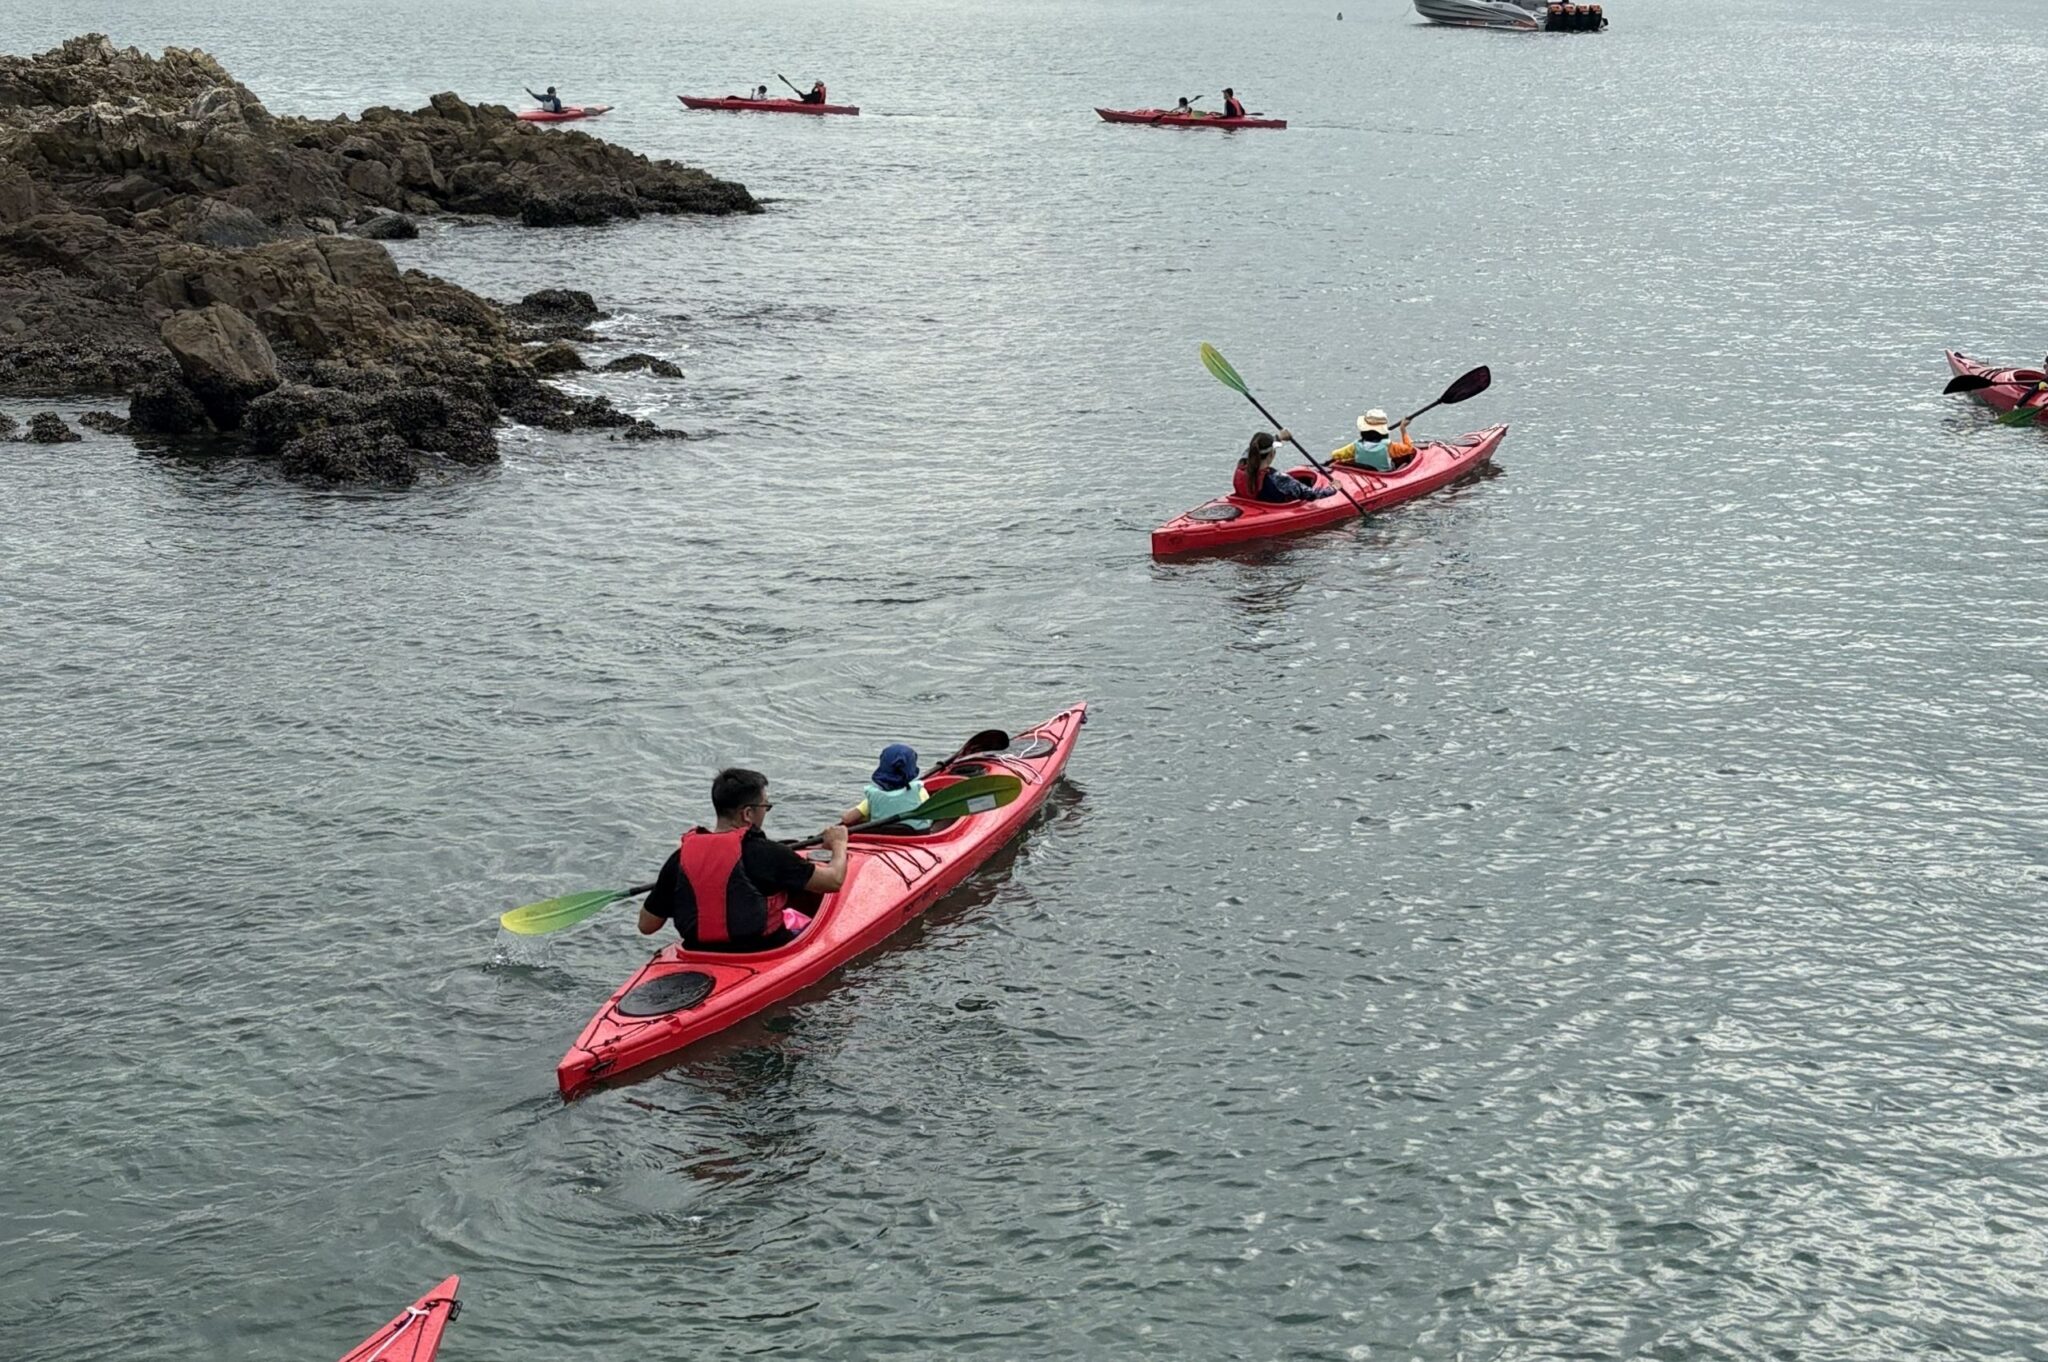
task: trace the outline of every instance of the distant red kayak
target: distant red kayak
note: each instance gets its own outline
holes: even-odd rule
[[[926,777],[927,793],[935,793],[949,781],[980,775],[1013,775],[1024,783],[1020,796],[1002,808],[942,822],[918,834],[853,833],[848,842],[848,874],[842,888],[804,908],[814,919],[794,941],[774,949],[750,953],[692,951],[671,943],[631,976],[597,1012],[556,1067],[559,1091],[572,1099],[599,1082],[623,1076],[727,1028],[810,985],[888,937],[957,886],[1025,828],[1067,765],[1086,718],[1086,704],[1077,704],[1016,737],[1003,752],[973,754],[948,763]]]
[[[1997,385],[1968,393],[1970,399],[2001,413],[2010,413],[2023,403],[2037,410],[2036,424],[2048,424],[2048,393],[2039,390],[2045,374],[2039,369],[1997,367],[1974,359],[1959,352],[1948,351],[1946,357],[1954,373],[1995,380]]]
[[[460,1277],[451,1275],[362,1343],[344,1355],[339,1362],[433,1362],[446,1327],[460,1315],[460,1303],[456,1298]]]
[[[1250,500],[1233,495],[1218,498],[1179,516],[1152,532],[1152,552],[1158,556],[1189,553],[1326,526],[1358,517],[1360,506],[1371,513],[1439,489],[1472,473],[1488,462],[1508,431],[1504,424],[1460,437],[1456,442],[1419,444],[1415,455],[1394,471],[1385,473],[1346,465],[1332,465],[1333,472],[1358,505],[1340,495],[1315,500],[1277,503]],[[1292,470],[1294,478],[1324,486],[1327,480],[1311,466]]]
[[[1240,118],[1200,115],[1177,115],[1165,110],[1152,109],[1136,110],[1116,110],[1097,107],[1096,111],[1103,120],[1116,123],[1149,124],[1163,126],[1212,128],[1216,129],[1257,128],[1283,129],[1288,126],[1286,120],[1251,116]]]
[[[793,99],[752,100],[735,97],[696,97],[677,95],[678,99],[688,108],[733,111],[745,111],[818,115],[859,115],[859,106],[807,103]]]
[[[569,121],[601,115],[609,111],[613,106],[593,105],[589,106],[565,106],[559,113],[540,109],[529,109],[517,111],[514,116],[522,121],[544,123]]]

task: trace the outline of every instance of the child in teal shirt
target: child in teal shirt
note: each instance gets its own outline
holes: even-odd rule
[[[869,821],[890,818],[917,809],[926,799],[923,783],[918,777],[918,756],[907,744],[896,743],[886,746],[861,800],[842,814],[841,822],[850,826]],[[913,831],[926,831],[931,825],[929,820],[909,820],[901,826]]]

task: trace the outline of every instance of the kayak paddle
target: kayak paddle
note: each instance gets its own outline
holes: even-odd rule
[[[613,902],[645,894],[655,887],[652,883],[628,889],[588,891],[561,896],[516,908],[500,916],[500,926],[518,935],[538,935],[553,932],[585,920]]]
[[[1491,382],[1490,367],[1483,365],[1469,371],[1453,382],[1438,399],[1406,418],[1400,424],[1408,424],[1437,406],[1461,403],[1487,390]]]
[[[1249,391],[1242,379],[1224,357],[1211,344],[1204,342],[1199,349],[1203,364],[1218,380],[1247,398],[1262,415],[1276,428],[1287,430]],[[1290,433],[1290,443],[1324,475],[1327,481],[1349,501],[1363,519],[1367,514],[1363,505],[1358,502],[1328,468],[1310,454]]]
[[[803,92],[786,79],[788,78],[777,72],[778,79],[798,95],[800,100],[803,96]]]
[[[1003,730],[991,729],[976,733],[966,741],[959,750],[934,769],[941,769],[974,754],[1001,752],[1011,745],[1011,736]]]
[[[847,828],[849,834],[866,832],[914,821],[936,821],[985,812],[1008,805],[1020,795],[1024,784],[1018,777],[1010,775],[984,775],[954,782],[931,794],[915,809],[883,819],[873,819]],[[812,837],[795,844],[796,851],[822,845],[822,837]]]
[[[1150,121],[1156,123],[1169,116],[1193,116],[1204,112],[1195,107],[1196,101],[1190,101],[1187,113],[1183,115],[1178,108],[1162,111],[1153,117]]]
[[[1943,389],[1943,394],[1958,394],[1978,392],[1993,387],[2015,387],[2024,390],[2016,408],[1996,416],[2001,425],[2019,426],[2040,420],[2044,408],[2032,400],[2043,388],[2044,379],[1994,379],[1981,375],[1957,375]]]

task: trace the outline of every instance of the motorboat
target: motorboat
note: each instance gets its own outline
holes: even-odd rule
[[[1444,25],[1538,31],[1542,29],[1547,5],[1537,0],[1413,0],[1415,10],[1426,21]]]
[[[1436,24],[1521,31],[1596,32],[1604,30],[1608,24],[1601,4],[1559,3],[1555,0],[1413,0],[1414,8],[1423,19]]]

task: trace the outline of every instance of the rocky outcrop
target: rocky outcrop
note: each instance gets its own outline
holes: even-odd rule
[[[592,322],[607,319],[610,315],[597,307],[591,295],[580,290],[549,288],[529,293],[517,303],[505,307],[504,312],[514,325],[514,336],[523,341],[588,340],[593,338],[587,329]]]
[[[238,309],[221,303],[172,313],[160,326],[160,338],[181,372],[184,383],[200,401],[213,425],[224,430],[239,427],[243,411],[252,400],[277,387],[280,381],[276,357],[261,331]]]
[[[604,314],[578,290],[542,290],[509,309],[418,271],[400,271],[378,241],[417,233],[411,215],[452,211],[554,226],[657,213],[759,211],[745,187],[568,131],[528,127],[501,108],[439,94],[414,113],[376,107],[356,119],[277,118],[206,53],[172,48],[155,58],[90,34],[32,58],[0,57],[0,395],[126,391],[134,430],[172,438],[225,432],[301,477],[409,481],[429,457],[471,464],[495,458],[497,424],[507,418],[558,428],[637,428],[600,398],[572,398],[542,382],[521,341],[579,338]]]
[[[419,236],[419,227],[413,219],[403,214],[392,212],[379,212],[371,215],[353,225],[349,230],[353,235],[370,240],[397,240],[414,239]]]
[[[78,442],[83,438],[68,427],[55,412],[40,412],[29,417],[22,439],[31,443],[49,444]]]
[[[587,367],[578,352],[567,341],[556,341],[545,345],[531,355],[531,361],[537,372],[550,375],[583,370]]]
[[[601,368],[607,372],[621,372],[644,371],[662,377],[679,379],[684,377],[684,372],[674,363],[643,352],[634,352],[607,362]]]

